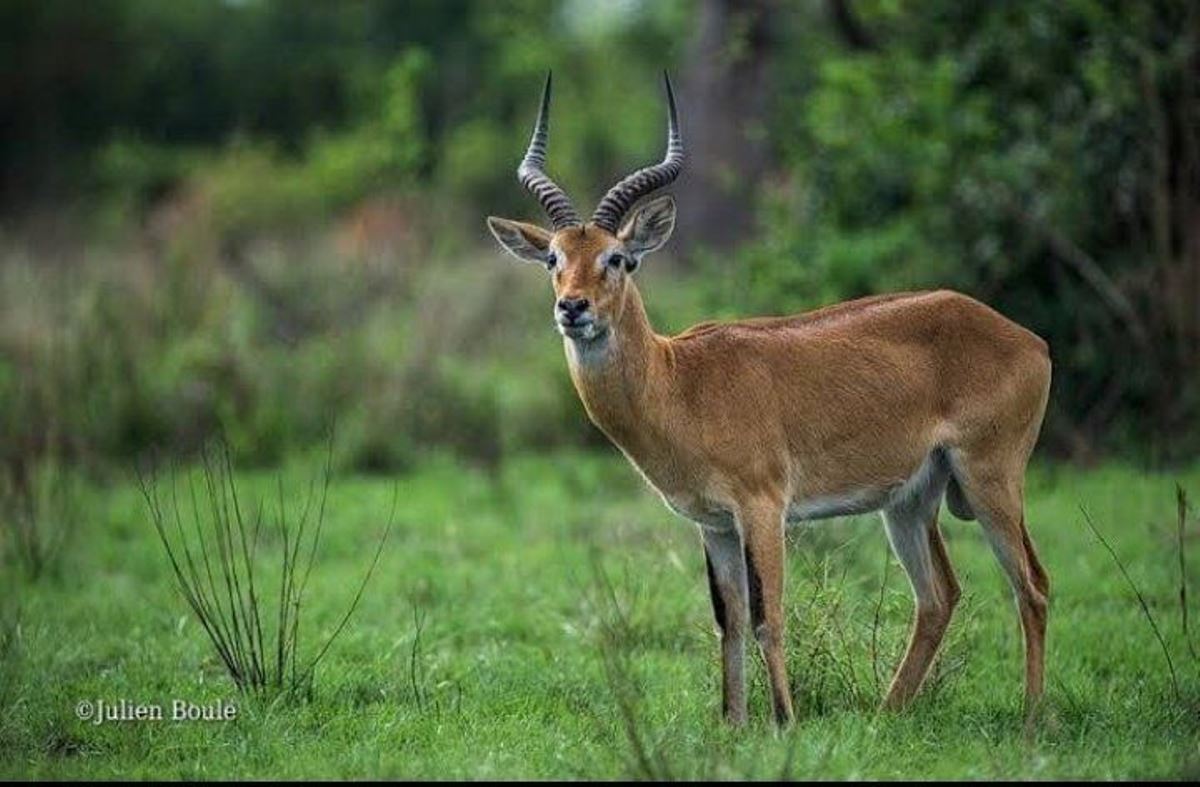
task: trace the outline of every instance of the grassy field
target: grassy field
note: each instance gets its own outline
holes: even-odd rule
[[[789,663],[799,722],[783,735],[771,729],[759,662],[751,668],[751,725],[732,732],[719,721],[719,675],[701,552],[693,527],[669,514],[618,456],[575,453],[508,461],[495,471],[471,470],[434,457],[402,479],[338,477],[330,489],[321,548],[303,610],[302,651],[311,654],[351,600],[386,524],[394,488],[399,497],[392,533],[356,614],[318,669],[311,698],[275,700],[239,696],[181,598],[135,483],[83,492],[85,518],[54,572],[36,582],[6,577],[0,636],[0,777],[247,777],[572,778],[576,777],[1045,778],[1200,775],[1200,669],[1181,633],[1174,485],[1178,481],[1200,500],[1200,469],[1157,477],[1114,466],[1088,471],[1036,467],[1028,480],[1030,527],[1054,582],[1049,634],[1047,718],[1032,741],[1021,732],[1021,637],[1006,585],[975,524],[942,519],[965,593],[931,683],[909,713],[877,717],[874,707],[904,646],[911,606],[907,585],[875,517],[834,520],[792,534],[789,582]],[[75,717],[77,702],[233,701],[239,708],[235,721],[86,723]],[[1078,506],[1085,506],[1140,588],[1164,637],[1178,675],[1176,694],[1162,649],[1120,570],[1085,524]],[[288,505],[296,506],[320,461],[297,460],[281,471]],[[277,500],[276,474],[239,474],[244,499]]]

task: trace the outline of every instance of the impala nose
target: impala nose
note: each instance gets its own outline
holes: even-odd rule
[[[560,315],[566,322],[571,323],[578,319],[580,316],[586,312],[590,305],[588,299],[584,298],[571,298],[563,297],[558,300],[556,306]]]

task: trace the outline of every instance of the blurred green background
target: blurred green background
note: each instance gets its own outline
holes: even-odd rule
[[[149,452],[186,455],[220,432],[228,437],[239,463],[268,465],[317,443],[336,419],[339,469],[395,473],[433,452],[489,468],[516,451],[604,445],[576,402],[550,322],[550,292],[541,272],[502,257],[484,228],[486,214],[541,220],[536,203],[514,180],[547,68],[557,75],[549,169],[586,211],[617,177],[662,155],[665,122],[659,72],[668,67],[678,85],[689,168],[675,189],[681,216],[673,243],[639,273],[656,327],[672,333],[702,319],[795,311],[879,291],[949,286],[975,295],[1049,340],[1057,369],[1043,452],[1084,462],[1115,455],[1158,466],[1200,454],[1200,6],[1194,2],[807,0],[611,0],[283,2],[279,0],[4,0],[0,13],[0,460],[18,485],[33,458],[50,456],[96,468],[123,468]]]
[[[454,777],[463,778],[1120,778],[1200,775],[1200,651],[1188,629],[1200,453],[1200,2],[877,0],[87,0],[0,0],[0,778]],[[689,164],[672,189],[681,211],[673,240],[636,273],[655,327],[671,334],[702,320],[799,311],[876,292],[949,286],[975,296],[1048,339],[1056,368],[1049,413],[1028,482],[1028,517],[1053,582],[1046,719],[1032,739],[1021,733],[1020,640],[1006,583],[979,528],[943,522],[966,593],[931,681],[911,714],[881,718],[872,711],[909,634],[910,590],[872,516],[794,530],[789,555],[788,656],[800,721],[791,733],[772,734],[762,670],[751,668],[751,734],[723,726],[702,551],[588,420],[566,373],[546,272],[503,255],[485,228],[486,215],[544,221],[516,178],[547,69],[556,75],[548,169],[586,214],[617,178],[662,156],[665,140],[664,67],[676,85]],[[260,578],[280,576],[278,523],[307,513],[317,478],[335,479],[298,650],[307,658],[340,623],[385,527],[392,533],[358,610],[301,703],[237,692],[180,593],[132,471],[150,471],[179,511],[176,486],[194,495],[181,529],[208,521],[195,504],[198,453],[219,437],[229,445],[246,511],[267,511]],[[236,699],[245,714],[230,725],[86,724],[73,711],[79,699]]]

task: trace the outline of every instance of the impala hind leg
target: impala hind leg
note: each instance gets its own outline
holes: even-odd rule
[[[884,703],[886,709],[901,709],[915,696],[926,676],[944,636],[961,592],[938,527],[936,501],[931,505],[886,510],[884,516],[889,540],[910,581],[915,601],[914,623],[906,654],[895,674]]]
[[[1028,722],[1034,718],[1044,690],[1044,661],[1048,608],[1049,579],[1035,551],[1024,522],[1022,493],[1018,484],[1001,484],[997,483],[974,493],[980,499],[977,509],[989,542],[1011,585],[1020,617],[1025,649],[1025,709]]]
[[[722,703],[724,719],[737,726],[745,723],[747,717],[744,660],[744,632],[747,615],[747,580],[741,539],[736,529],[731,527],[727,530],[702,529],[707,572],[717,634],[720,641],[722,672]]]

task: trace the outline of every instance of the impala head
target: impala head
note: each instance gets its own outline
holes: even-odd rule
[[[552,230],[532,224],[489,216],[488,227],[505,250],[522,260],[542,265],[550,271],[555,295],[554,321],[562,336],[579,343],[593,344],[607,339],[624,305],[628,279],[646,255],[664,245],[674,227],[675,201],[669,196],[659,197],[630,212],[637,201],[675,180],[682,168],[683,151],[670,79],[665,77],[669,114],[667,154],[661,163],[641,169],[621,180],[607,192],[586,225],[579,217],[566,193],[544,173],[551,81],[548,74],[531,143],[517,172],[520,182],[536,196],[550,219]]]

